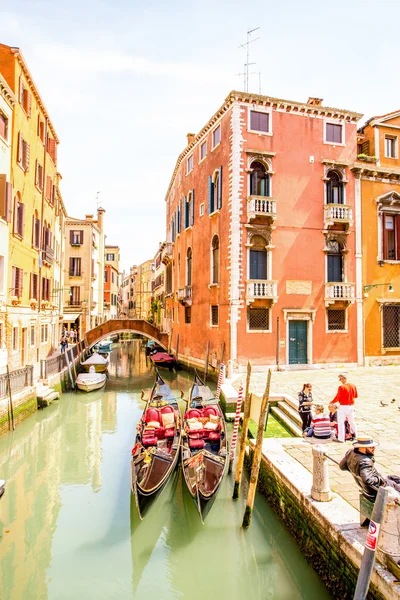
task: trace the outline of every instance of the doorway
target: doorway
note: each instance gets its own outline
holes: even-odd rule
[[[304,320],[289,320],[289,364],[307,364],[308,362],[307,325],[308,321]]]

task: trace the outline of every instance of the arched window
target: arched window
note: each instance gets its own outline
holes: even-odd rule
[[[23,238],[24,230],[24,205],[21,200],[19,193],[14,197],[14,212],[13,233]]]
[[[269,197],[270,195],[270,175],[267,171],[266,167],[261,163],[256,161],[251,164],[252,171],[250,177],[250,195]]]
[[[343,184],[342,180],[338,173],[334,171],[330,171],[328,174],[328,180],[326,183],[326,194],[327,204],[344,204]]]
[[[342,250],[341,246],[339,242],[335,240],[330,240],[327,245],[328,250],[327,257],[327,282],[343,282],[343,257]]]
[[[212,240],[212,278],[211,283],[215,284],[219,283],[219,238],[216,234]]]
[[[250,279],[254,280],[268,280],[267,257],[267,252],[266,248],[267,244],[266,239],[259,235],[254,235],[251,240],[250,259]]]
[[[188,248],[187,252],[186,265],[186,285],[191,287],[192,283],[192,249]]]

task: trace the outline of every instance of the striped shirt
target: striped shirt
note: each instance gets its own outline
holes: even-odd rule
[[[313,428],[313,433],[314,437],[321,438],[329,438],[331,434],[331,422],[329,416],[324,414],[319,414],[314,417],[311,423],[311,427]]]

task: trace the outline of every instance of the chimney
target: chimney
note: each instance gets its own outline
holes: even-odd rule
[[[106,210],[100,207],[97,209],[98,217],[98,225],[99,229],[103,232],[104,230],[104,212],[105,214]]]
[[[309,97],[307,103],[307,104],[315,106],[321,106],[323,101],[323,99],[321,98]]]
[[[195,137],[195,134],[193,133],[189,133],[186,135],[187,139],[187,144],[190,145],[193,141]]]
[[[85,216],[85,220],[89,221],[93,221],[93,214],[86,214]]]

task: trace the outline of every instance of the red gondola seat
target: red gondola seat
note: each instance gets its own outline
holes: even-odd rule
[[[157,445],[157,440],[158,440],[157,436],[153,435],[144,435],[142,439],[142,442],[143,446]]]
[[[198,439],[190,437],[189,440],[189,447],[192,449],[199,449],[204,448],[205,443],[203,439]]]

